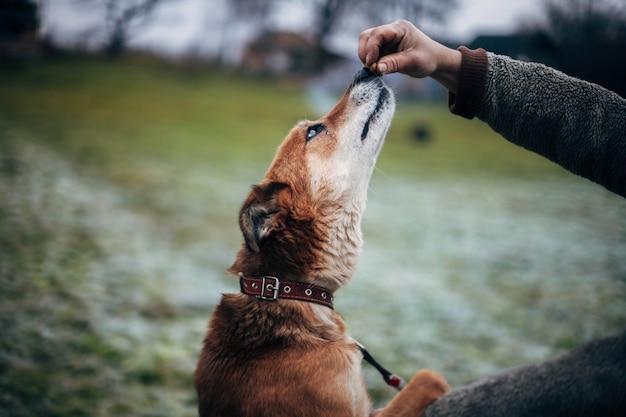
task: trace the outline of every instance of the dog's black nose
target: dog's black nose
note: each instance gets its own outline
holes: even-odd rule
[[[371,81],[371,80],[376,78],[378,76],[372,72],[368,69],[364,67],[358,72],[354,78],[353,83],[354,84]]]

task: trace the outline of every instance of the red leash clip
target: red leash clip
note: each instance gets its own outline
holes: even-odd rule
[[[400,377],[392,373],[380,365],[365,348],[363,345],[358,342],[356,343],[362,354],[364,359],[378,370],[381,374],[385,382],[390,386],[400,390],[406,386],[406,382]]]

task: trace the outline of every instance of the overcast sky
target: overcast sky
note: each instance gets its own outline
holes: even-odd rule
[[[163,4],[158,11],[154,24],[143,29],[140,34],[133,39],[133,44],[145,47],[154,48],[174,54],[181,53],[194,49],[201,52],[214,53],[221,43],[222,26],[226,9],[225,4],[228,0],[173,0]],[[537,15],[541,0],[510,1],[498,0],[459,0],[460,7],[453,12],[445,24],[429,25],[422,28],[431,36],[453,40],[463,43],[470,42],[478,33],[507,33],[515,30],[519,21]],[[61,39],[67,41],[78,39],[85,43],[97,38],[96,31],[89,31],[101,24],[102,16],[93,12],[93,3],[86,9],[78,10],[73,2],[54,0],[43,1],[44,8],[42,29],[44,33],[51,32]],[[292,7],[282,11],[275,21],[278,27],[295,30],[307,25],[310,19],[309,13],[301,7]],[[227,35],[232,42],[232,51],[233,55],[251,35],[249,28],[242,25],[239,27],[230,27]],[[335,46],[346,54],[356,50],[357,32],[353,35],[334,40]]]
[[[449,30],[458,38],[464,41],[470,41],[477,35],[484,32],[491,33],[507,33],[514,29],[520,20],[534,17],[539,15],[541,0],[508,1],[502,0],[461,0],[461,8],[446,25]]]

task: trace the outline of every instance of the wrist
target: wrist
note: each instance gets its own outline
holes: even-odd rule
[[[458,89],[462,63],[462,53],[458,50],[452,49],[441,45],[441,49],[438,51],[437,66],[431,77],[441,84],[452,93],[456,93]]]

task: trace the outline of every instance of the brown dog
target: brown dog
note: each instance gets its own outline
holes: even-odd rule
[[[344,321],[332,308],[333,293],[349,281],[355,269],[362,244],[360,224],[370,178],[395,108],[393,95],[381,80],[366,70],[362,70],[338,103],[326,116],[315,122],[302,121],[294,127],[281,146],[263,181],[252,189],[240,212],[240,225],[245,241],[228,271],[240,275],[242,294],[225,294],[213,314],[195,375],[201,417],[251,417],[312,416],[365,417],[369,415],[371,404],[366,392],[361,371],[362,356],[355,342],[347,333]],[[419,416],[426,406],[449,389],[442,377],[430,371],[420,371],[379,416]]]

